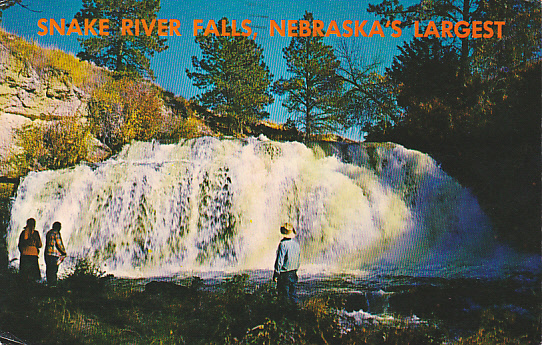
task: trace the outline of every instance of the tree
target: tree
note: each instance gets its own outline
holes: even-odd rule
[[[336,57],[332,46],[325,44],[321,36],[293,36],[289,46],[282,50],[287,64],[287,70],[292,76],[287,79],[282,78],[274,83],[274,90],[278,95],[288,94],[283,104],[289,112],[299,114],[297,121],[305,131],[304,141],[310,140],[312,134],[329,132],[336,129],[340,122],[340,118],[337,109],[337,103],[341,94],[342,81],[338,73],[339,62]],[[302,20],[309,22],[311,27],[314,20],[312,13],[306,12]]]
[[[266,118],[269,114],[263,109],[274,101],[269,89],[273,77],[263,60],[263,48],[253,40],[245,36],[232,36],[232,29],[227,19],[224,18],[218,22],[217,30],[222,33],[225,29],[229,36],[210,34],[206,36],[202,32],[194,39],[202,51],[202,59],[192,56],[192,64],[195,70],[193,73],[186,69],[187,76],[191,79],[194,85],[204,92],[196,97],[202,105],[227,116],[234,124],[239,133],[243,134],[243,127],[247,124]]]
[[[383,131],[397,122],[400,111],[397,105],[396,98],[391,84],[388,78],[379,74],[377,70],[379,64],[377,62],[367,65],[363,63],[362,49],[358,46],[354,44],[350,44],[345,41],[341,41],[336,48],[338,58],[341,63],[338,69],[341,78],[343,82],[343,94],[340,101],[342,124],[344,128],[357,127],[363,132],[367,132],[374,127],[380,127]]]
[[[397,93],[397,100],[400,106],[404,108],[408,111],[414,105],[426,102],[436,97],[440,98],[457,95],[457,89],[460,88],[457,73],[459,58],[454,50],[447,46],[443,45],[441,40],[434,38],[423,38],[407,42],[403,46],[399,47],[400,54],[394,57],[391,67],[387,69],[387,74]]]
[[[382,21],[398,19],[402,21],[402,27],[408,27],[414,25],[414,21],[430,21],[449,20],[454,22],[463,21],[469,22],[476,6],[475,0],[471,4],[471,0],[423,0],[405,8],[399,4],[399,0],[383,0],[381,4],[375,5],[370,4],[367,11],[382,16]],[[460,50],[460,67],[459,74],[462,79],[465,79],[469,72],[469,38],[462,38]]]
[[[143,20],[150,26],[151,20],[156,19],[160,6],[160,0],[125,0],[121,1],[111,0],[83,0],[83,8],[75,16],[81,28],[85,26],[85,20],[91,21],[95,19],[109,19],[109,36],[101,35],[78,39],[83,50],[76,55],[81,59],[92,61],[98,65],[106,67],[121,74],[127,74],[146,77],[154,79],[154,74],[150,67],[150,60],[156,52],[160,52],[168,48],[165,39],[158,36],[155,29],[152,35],[141,34],[137,35],[121,35],[121,27],[122,19]]]
[[[435,145],[441,144],[452,128],[457,127],[457,121],[461,114],[461,110],[471,101],[470,95],[465,95],[465,91],[460,79],[457,74],[459,59],[455,50],[448,46],[443,45],[441,39],[431,38],[423,38],[407,42],[399,48],[401,53],[395,57],[391,67],[387,69],[386,73],[397,99],[397,105],[405,111],[404,116],[394,124],[408,131],[410,137],[423,138]]]
[[[41,11],[36,11],[31,9],[26,5],[24,4],[22,0],[0,0],[0,24],[2,20],[3,11],[15,5],[18,5],[32,12],[38,13]]]
[[[472,67],[481,74],[487,77],[494,77],[509,71],[540,59],[542,48],[542,33],[540,29],[542,25],[541,1],[509,0],[492,1],[484,0],[479,2],[476,19],[482,21],[499,19],[507,21],[503,28],[502,39],[496,38],[473,40]]]
[[[506,43],[496,42],[497,38],[489,39],[473,39],[469,36],[460,39],[459,53],[460,61],[458,73],[461,80],[465,82],[473,70],[471,62],[473,59],[480,62],[495,55],[496,49],[500,49],[504,45],[509,47],[504,54],[510,57],[514,55],[524,61],[540,51],[540,9],[541,5],[539,1],[526,0],[422,0],[407,7],[399,4],[399,0],[383,0],[380,4],[376,5],[369,4],[368,11],[382,17],[382,22],[398,19],[402,21],[402,27],[408,27],[414,25],[415,20],[423,23],[431,20],[435,22],[446,20],[454,22],[462,21],[471,22],[475,20],[505,21],[503,36]],[[454,47],[457,40],[453,39],[446,39],[449,45]]]

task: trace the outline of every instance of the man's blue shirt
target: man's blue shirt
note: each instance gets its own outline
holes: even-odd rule
[[[289,271],[296,270],[300,267],[300,248],[299,244],[295,240],[287,238],[283,238],[281,241],[277,250],[277,254],[275,263],[274,267],[275,275]]]

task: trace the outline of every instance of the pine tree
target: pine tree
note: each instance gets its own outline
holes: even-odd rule
[[[142,32],[140,35],[121,35],[121,29],[122,19],[140,20],[144,19],[149,26],[152,20],[157,18],[157,13],[160,8],[160,0],[125,0],[121,1],[111,0],[83,0],[83,7],[75,16],[79,23],[80,27],[84,27],[85,18],[90,21],[97,19],[109,19],[109,35],[99,35],[78,39],[83,50],[76,55],[81,59],[92,61],[98,65],[106,67],[121,74],[154,78],[153,72],[150,66],[150,60],[156,52],[160,52],[168,48],[165,43],[167,39],[158,37],[156,29],[151,36]]]
[[[458,50],[460,59],[458,74],[462,82],[466,82],[473,71],[480,72],[480,68],[490,67],[496,69],[506,66],[497,66],[499,62],[512,63],[518,65],[535,56],[540,57],[540,45],[541,5],[540,1],[506,0],[422,0],[405,7],[397,0],[383,0],[380,4],[368,6],[368,12],[380,16],[383,23],[397,19],[402,21],[401,26],[406,27],[413,26],[415,21],[420,22],[422,26],[429,21],[439,22],[444,20],[456,23],[460,21],[468,22],[489,20],[507,22],[504,26],[502,39],[495,36],[490,39],[474,39],[470,37],[466,37],[459,40],[455,38],[445,40],[448,45]],[[461,42],[457,47],[457,41]]]
[[[231,35],[232,29],[225,17],[218,22],[217,28],[220,33],[224,29],[230,36],[218,36],[211,34],[206,36],[201,33],[194,39],[202,51],[202,59],[192,56],[192,65],[196,71],[190,72],[187,68],[186,73],[196,87],[204,92],[196,97],[203,106],[227,116],[231,121],[239,133],[243,133],[245,125],[267,117],[268,115],[264,108],[273,102],[273,98],[269,90],[273,77],[263,60],[263,49],[254,40],[244,36],[235,36]]]
[[[287,79],[282,78],[274,83],[274,90],[278,95],[287,94],[286,100],[282,103],[290,113],[298,113],[297,121],[305,131],[305,141],[310,141],[312,134],[323,133],[335,130],[340,122],[335,106],[340,98],[342,81],[337,72],[340,63],[335,56],[332,46],[325,44],[322,37],[309,35],[293,37],[289,46],[283,49],[284,57],[287,63],[287,70],[292,76]],[[312,13],[306,12],[303,19],[312,25],[314,19]]]

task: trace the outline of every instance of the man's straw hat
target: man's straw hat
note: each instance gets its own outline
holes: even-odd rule
[[[283,236],[284,237],[288,238],[292,238],[295,237],[296,233],[296,232],[294,228],[291,224],[287,223],[285,223],[281,226],[280,231]]]

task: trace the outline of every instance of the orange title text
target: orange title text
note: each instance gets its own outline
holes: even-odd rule
[[[269,20],[269,37],[307,37],[311,36],[330,37],[392,37],[397,38],[402,36],[403,32],[400,20],[389,21],[383,24],[379,21],[357,20],[345,20],[341,22],[333,20],[326,22],[319,20],[315,20],[311,22],[304,20]],[[459,38],[502,38],[505,21],[478,21],[474,20],[470,22],[464,21],[453,22],[449,21],[436,22],[432,21],[424,23],[414,22],[414,37]],[[65,19],[41,18],[37,23],[39,36],[48,35],[109,36],[112,24],[109,19],[85,19],[81,23],[75,19],[69,21]],[[181,29],[181,21],[177,19],[123,19],[116,25],[120,25],[120,35],[125,36],[155,35],[160,36],[182,36]],[[231,20],[228,27],[219,21],[196,19],[192,21],[192,29],[189,35],[242,36],[256,39],[258,33],[251,28],[251,20]]]

